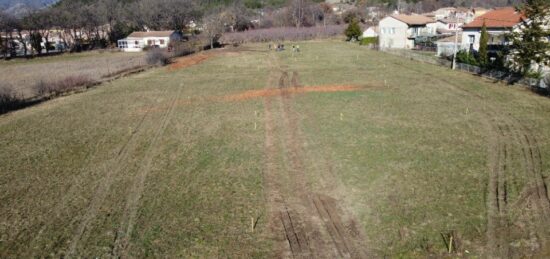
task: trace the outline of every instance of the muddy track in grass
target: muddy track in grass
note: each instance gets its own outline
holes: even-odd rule
[[[151,167],[153,159],[158,152],[158,141],[163,135],[167,126],[171,119],[177,102],[179,98],[183,85],[180,85],[176,93],[172,98],[170,108],[163,114],[159,126],[153,134],[153,137],[148,146],[144,156],[140,167],[132,188],[128,194],[126,206],[123,215],[120,227],[115,237],[114,243],[112,247],[111,255],[117,258],[122,257],[126,257],[129,249],[129,242],[134,228],[141,197],[143,193],[146,179]]]
[[[474,107],[474,111],[480,114],[487,129],[489,138],[488,147],[488,160],[489,176],[487,200],[487,246],[490,256],[502,258],[524,256],[518,249],[512,248],[510,244],[520,239],[533,241],[533,235],[535,238],[536,245],[523,249],[530,253],[534,250],[544,250],[550,239],[550,198],[546,181],[543,174],[542,157],[536,137],[523,123],[509,114],[504,114],[498,106],[488,104],[485,97],[447,79],[428,73],[435,80],[439,81],[465,104]],[[512,202],[508,196],[510,185],[508,180],[515,177],[521,177],[526,183],[517,198]],[[393,63],[399,66],[417,72],[426,72],[411,68],[400,63]],[[516,165],[519,160],[520,166]]]
[[[315,193],[309,185],[308,167],[305,162],[308,154],[303,147],[305,141],[300,130],[300,123],[298,114],[294,107],[294,100],[292,92],[284,90],[300,87],[299,74],[295,71],[291,74],[276,64],[277,60],[271,55],[272,69],[268,80],[267,87],[277,87],[282,90],[282,95],[275,98],[264,98],[265,130],[266,177],[271,230],[276,242],[276,249],[281,257],[316,258],[366,258],[365,250],[366,242],[351,214],[345,211],[340,201],[327,195]],[[282,166],[276,166],[278,154],[284,162]],[[326,172],[314,172],[322,177]],[[274,119],[278,117],[282,120],[279,124]],[[277,143],[278,133],[280,139]]]
[[[506,188],[507,184],[507,175],[511,166],[510,157],[511,155],[509,135],[504,132],[502,127],[498,121],[494,120],[487,126],[492,129],[492,134],[490,134],[490,149],[493,152],[489,152],[489,178],[487,200],[487,213],[488,221],[487,234],[488,244],[492,255],[504,258],[509,257],[509,246],[505,239],[508,235],[508,220],[507,209],[508,193]]]

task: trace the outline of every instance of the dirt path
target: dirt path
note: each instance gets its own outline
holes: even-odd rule
[[[349,213],[342,208],[343,203],[336,198],[314,192],[310,186],[307,171],[311,170],[305,162],[310,154],[304,150],[304,137],[300,130],[300,122],[298,114],[294,109],[293,90],[300,87],[298,72],[294,71],[290,73],[280,66],[275,56],[269,56],[272,68],[267,84],[267,88],[278,87],[283,94],[275,98],[264,97],[265,129],[266,183],[267,183],[270,219],[270,227],[276,243],[277,252],[279,257],[318,258],[364,258],[367,254],[365,250],[366,240]],[[322,178],[327,173],[315,171]],[[283,161],[283,165],[277,166],[278,159]],[[276,122],[276,118],[280,118],[281,122]]]

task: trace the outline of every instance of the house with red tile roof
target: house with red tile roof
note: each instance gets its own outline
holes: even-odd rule
[[[509,44],[506,40],[505,35],[513,30],[518,25],[522,22],[527,19],[524,14],[518,11],[513,7],[505,7],[492,10],[476,18],[471,22],[463,26],[463,31],[461,47],[462,49],[466,49],[478,51],[479,49],[481,34],[481,27],[485,24],[489,36],[489,40],[488,44],[491,46],[496,46]]]

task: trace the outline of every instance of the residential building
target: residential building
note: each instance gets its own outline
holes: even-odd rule
[[[367,38],[378,37],[379,35],[379,26],[371,26],[364,31],[362,35],[363,38]]]
[[[415,39],[418,37],[432,36],[436,34],[436,24],[433,19],[420,15],[392,15],[381,20],[379,24],[379,45],[381,49],[390,48],[411,49],[415,47]]]
[[[436,22],[437,32],[439,34],[448,35],[453,34],[457,31],[460,31],[462,26],[464,25],[464,20],[460,18],[446,18],[444,19],[439,20]]]
[[[137,52],[142,51],[144,47],[161,48],[167,48],[172,41],[176,41],[181,40],[182,37],[180,33],[173,31],[148,31],[144,32],[135,32],[131,33],[128,37],[124,39],[118,40],[118,48],[123,51],[128,52]]]
[[[476,18],[471,22],[463,26],[463,35],[461,43],[461,48],[476,51],[480,50],[479,49],[481,34],[481,29],[485,23],[489,37],[488,46],[489,44],[489,51],[496,50],[508,43],[505,36],[507,33],[511,32],[514,27],[526,19],[524,15],[516,10],[514,7],[505,7],[492,10]]]

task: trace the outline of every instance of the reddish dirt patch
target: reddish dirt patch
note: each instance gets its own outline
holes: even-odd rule
[[[211,53],[200,53],[175,59],[175,63],[174,63],[169,66],[169,70],[172,71],[174,70],[186,68],[200,63],[216,55],[218,53],[214,53],[210,52]]]
[[[184,106],[204,102],[215,102],[224,101],[228,102],[235,101],[244,101],[252,99],[279,96],[286,96],[294,94],[300,94],[314,92],[344,92],[357,91],[364,88],[358,86],[350,85],[326,85],[324,86],[294,87],[278,88],[270,88],[255,90],[250,90],[239,93],[215,97],[207,97],[184,99],[177,100],[175,103],[176,106]],[[147,112],[161,112],[166,110],[172,105],[169,103],[161,103],[153,107],[149,107],[137,110],[137,114],[143,114]]]
[[[252,90],[246,91],[241,93],[228,95],[221,97],[222,100],[227,101],[242,101],[256,98],[277,96],[289,94],[297,94],[313,92],[333,92],[352,91],[356,91],[360,89],[360,87],[351,85],[326,85],[324,86],[314,86],[302,87],[280,88],[271,88],[256,90]]]

